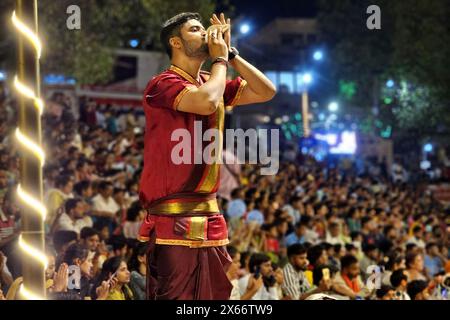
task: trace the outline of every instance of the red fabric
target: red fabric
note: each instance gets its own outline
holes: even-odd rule
[[[148,259],[147,268],[147,298],[151,300],[228,300],[231,294],[232,286],[226,275],[226,271],[232,261],[227,252],[225,247],[214,247],[194,249],[181,246],[177,246],[155,245],[155,233],[152,234],[147,255]]]
[[[177,111],[172,107],[176,98],[187,86],[194,85],[174,71],[168,70],[155,77],[150,81],[145,91],[143,104],[146,117],[144,164],[140,182],[140,198],[144,207],[149,207],[153,202],[166,196],[178,193],[194,193],[204,173],[204,164],[174,164],[171,159],[171,153],[174,147],[180,143],[181,139],[177,141],[171,141],[171,135],[177,129],[187,129],[191,135],[191,157],[193,161],[194,141],[194,121],[202,121],[203,132],[215,126],[216,115],[204,116]],[[224,98],[225,105],[231,103],[237,93],[242,79],[238,78],[227,82]],[[206,78],[206,75],[202,75],[202,84]],[[203,143],[204,148],[210,143]]]
[[[357,280],[358,280],[357,278],[350,280],[348,276],[344,274],[342,274],[342,277],[347,285],[354,293],[358,293],[360,290],[359,285]]]
[[[148,215],[142,224],[139,233],[141,240],[148,240],[152,232],[156,232],[156,237],[162,239],[187,240],[186,236],[189,230],[189,217],[178,217],[164,216]],[[228,238],[228,234],[226,222],[222,215],[214,215],[208,217],[208,221],[206,226],[207,240],[223,240]]]
[[[267,238],[266,241],[266,247],[267,251],[277,253],[279,250],[279,241],[277,239],[273,238]]]

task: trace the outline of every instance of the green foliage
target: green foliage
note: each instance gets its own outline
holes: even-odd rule
[[[161,48],[159,41],[159,33],[161,24],[167,19],[181,12],[187,11],[200,13],[204,20],[205,25],[209,26],[209,19],[216,7],[216,3],[228,9],[227,14],[232,13],[228,0],[221,1],[205,0],[180,0],[174,1],[156,0],[39,0],[39,32],[44,44],[43,56],[41,61],[43,73],[62,73],[68,76],[74,76],[80,84],[106,83],[111,79],[114,60],[113,49],[127,47],[128,40],[135,38],[140,40],[140,49],[157,50]],[[69,30],[65,24],[69,16],[66,11],[69,5],[78,5],[81,10],[81,30]],[[1,39],[0,48],[9,47],[14,47],[14,35],[2,28],[0,32]],[[1,0],[0,8],[4,18],[12,12],[15,4],[15,0]],[[9,50],[9,55],[1,55],[2,61],[8,61],[7,66],[16,65],[12,63],[14,50]]]
[[[380,111],[380,115],[389,116],[382,120],[406,129],[419,126],[424,131],[432,129],[437,125],[447,128],[450,124],[450,110],[447,105],[450,100],[450,73],[448,69],[450,62],[450,34],[448,30],[448,18],[450,14],[450,2],[443,0],[421,1],[423,0],[398,1],[380,0],[375,3],[368,0],[346,0],[334,1],[320,0],[319,4],[320,12],[319,21],[324,41],[329,47],[329,55],[332,62],[331,72],[341,96],[348,99],[349,103],[367,110],[369,115],[372,107],[389,108],[389,112]],[[367,30],[365,21],[369,16],[366,12],[367,6],[377,4],[381,9],[382,30]],[[388,78],[394,79],[397,85],[388,96],[383,88]],[[349,89],[342,83],[354,83],[357,89],[354,95],[349,94]],[[409,84],[407,90],[399,85],[402,81]]]

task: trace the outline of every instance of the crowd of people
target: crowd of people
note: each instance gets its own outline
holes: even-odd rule
[[[450,271],[448,244],[448,210],[421,187],[394,182],[387,176],[351,172],[329,167],[310,158],[304,158],[300,161],[282,161],[278,175],[261,176],[257,165],[245,165],[231,176],[223,175],[235,187],[219,194],[219,205],[228,223],[230,242],[228,252],[233,261],[226,274],[234,287],[230,299],[246,300],[313,299],[397,299],[401,300],[448,299],[446,276]],[[49,107],[43,118],[44,144],[47,154],[44,175],[45,202],[48,212],[45,224],[48,265],[46,272],[48,298],[53,299],[142,300],[146,298],[147,245],[137,240],[140,225],[146,214],[139,202],[139,187],[144,141],[138,113],[132,109],[124,111],[111,106],[99,107],[94,100],[81,99],[77,116],[73,111],[73,102],[63,94],[55,93],[48,102]],[[20,154],[13,137],[13,130],[17,121],[14,103],[2,95],[0,121],[0,299],[17,299],[22,279],[22,257],[18,245],[21,223],[21,209],[18,205],[15,190],[19,181]],[[233,171],[228,166],[221,170]]]

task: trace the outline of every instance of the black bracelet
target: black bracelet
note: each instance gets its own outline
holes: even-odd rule
[[[228,61],[225,59],[221,57],[216,58],[214,61],[213,61],[211,65],[213,65],[217,63],[224,63],[227,68],[228,68]]]

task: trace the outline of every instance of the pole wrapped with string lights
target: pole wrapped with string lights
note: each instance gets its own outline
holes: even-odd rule
[[[19,238],[19,246],[23,253],[23,284],[20,289],[21,298],[31,300],[42,300],[46,298],[45,277],[45,272],[48,262],[45,252],[45,244],[44,223],[47,212],[46,208],[42,201],[43,195],[42,169],[45,161],[45,153],[42,147],[41,126],[41,117],[44,110],[44,104],[40,97],[40,80],[39,61],[41,54],[42,46],[38,36],[38,17],[37,0],[16,0],[16,9],[12,14],[12,22],[17,34],[17,63],[18,69],[14,81],[14,86],[18,93],[19,117],[19,126],[16,130],[15,135],[21,150],[21,162],[20,183],[17,189],[18,198],[22,206],[22,232]]]

